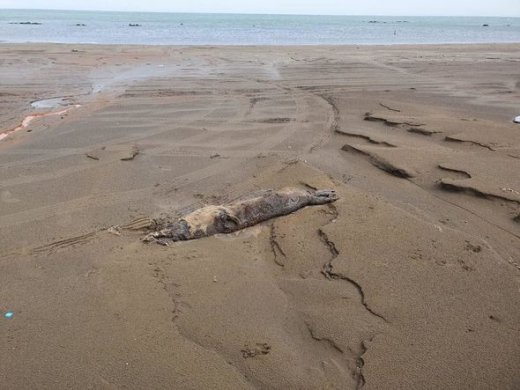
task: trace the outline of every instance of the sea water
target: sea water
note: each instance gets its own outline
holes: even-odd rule
[[[520,18],[470,17],[317,16],[267,15],[156,13],[67,11],[29,10],[0,10],[0,42],[48,42],[71,43],[184,45],[312,45],[335,44],[415,44],[468,43],[495,43],[520,42]],[[23,22],[39,23],[35,24],[18,24]]]

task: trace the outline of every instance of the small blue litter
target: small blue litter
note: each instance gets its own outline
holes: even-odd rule
[[[4,317],[7,319],[11,319],[14,315],[14,313],[12,312],[8,312],[4,314]]]

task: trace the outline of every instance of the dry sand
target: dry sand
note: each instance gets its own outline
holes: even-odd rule
[[[0,311],[14,311],[13,319],[0,318],[0,375],[2,389],[128,388],[135,389],[259,388],[264,389],[520,389],[520,127],[511,120],[520,113],[520,45],[353,47],[167,47],[5,44],[0,45],[0,133],[15,129],[30,115],[40,114],[0,141]],[[201,206],[227,202],[264,189],[290,186],[334,188],[342,198],[332,205],[310,207],[242,231],[164,247],[140,242],[151,218],[170,219]],[[31,101],[56,98],[31,108]]]

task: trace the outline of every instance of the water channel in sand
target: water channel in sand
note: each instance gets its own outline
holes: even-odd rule
[[[48,112],[44,113],[35,113],[27,116],[22,120],[21,124],[14,128],[6,130],[7,131],[0,132],[0,141],[12,134],[23,129],[27,128],[34,119],[50,116],[62,115],[74,108],[78,108],[82,105],[76,104],[70,106],[67,102],[68,98],[52,98],[50,99],[45,99],[36,101],[31,103],[31,106],[38,108],[43,108],[68,107],[61,110]]]

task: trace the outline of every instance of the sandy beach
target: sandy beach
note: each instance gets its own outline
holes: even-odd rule
[[[520,125],[512,122],[520,113],[520,44],[397,46],[205,47],[0,44],[0,340],[0,378],[4,389],[520,389]],[[234,233],[162,246],[140,240],[157,226],[205,205],[220,205],[270,189],[285,187],[335,189],[341,199],[332,204],[309,207]]]

